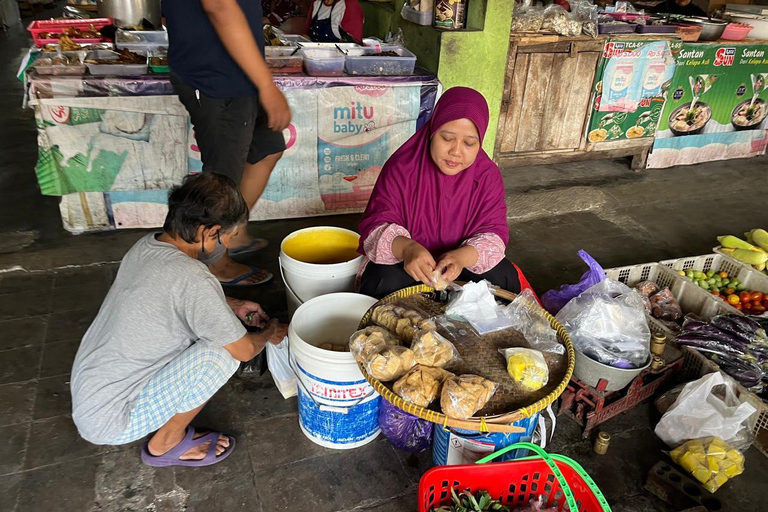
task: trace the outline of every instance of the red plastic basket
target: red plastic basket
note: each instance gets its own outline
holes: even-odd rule
[[[422,476],[419,486],[419,512],[430,512],[434,508],[451,504],[451,490],[475,492],[485,490],[493,497],[511,508],[528,505],[529,501],[541,495],[546,495],[550,507],[556,507],[558,511],[585,512],[610,512],[610,507],[597,486],[578,463],[562,455],[549,455],[537,446],[529,443],[516,443],[480,460],[474,465],[441,466],[431,469]],[[507,462],[484,464],[512,449],[528,449],[536,452],[537,456]]]
[[[112,24],[113,20],[110,18],[95,18],[93,19],[64,19],[58,20],[54,19],[33,21],[27,29],[31,34],[37,47],[41,47],[50,44],[57,44],[59,40],[56,38],[47,38],[43,39],[39,37],[42,33],[55,34],[61,34],[66,28],[77,28],[86,29],[93,25],[97,30]],[[74,38],[72,41],[79,44],[85,44],[98,43],[109,39],[103,38]]]

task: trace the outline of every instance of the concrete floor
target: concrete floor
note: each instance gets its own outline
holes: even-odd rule
[[[56,198],[40,196],[35,181],[36,138],[31,113],[20,109],[21,87],[12,75],[29,39],[21,26],[0,33],[0,62],[5,62],[0,99],[0,271],[0,384],[0,503],[0,512],[181,511],[338,511],[401,512],[416,510],[418,479],[431,465],[431,454],[411,455],[396,451],[383,439],[351,452],[333,452],[310,443],[298,429],[296,399],[282,400],[268,375],[233,379],[211,401],[194,424],[223,430],[237,437],[237,450],[225,463],[205,469],[153,469],[140,464],[137,444],[119,447],[95,447],[78,438],[70,417],[69,372],[79,341],[107,292],[122,254],[145,232],[139,231],[108,232],[73,236],[61,229]],[[575,251],[585,248],[607,268],[711,252],[717,234],[739,233],[768,221],[764,206],[768,166],[764,158],[639,173],[631,173],[623,160],[506,170],[511,238],[508,255],[521,266],[538,292],[576,279],[585,270]],[[575,424],[561,417],[551,450],[573,456],[587,468],[617,512],[671,511],[642,489],[649,469],[663,457],[661,444],[652,432],[658,417],[646,404],[605,424],[613,439],[607,456],[594,455]],[[768,459],[753,448],[747,454],[747,471],[717,493],[727,510],[762,510],[768,499]],[[277,246],[284,235],[303,226],[325,224],[356,228],[357,215],[251,224],[251,231],[270,240],[271,246],[249,260],[277,272]],[[236,294],[262,303],[270,314],[286,320],[284,286],[277,278],[270,285]]]

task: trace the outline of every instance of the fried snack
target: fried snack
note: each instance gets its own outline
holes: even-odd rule
[[[386,348],[372,356],[367,363],[367,370],[370,375],[383,382],[393,381],[401,377],[414,366],[414,358],[413,353],[410,349],[400,346],[393,346]]]
[[[389,346],[395,346],[400,344],[400,340],[391,333],[382,327],[376,326],[370,326],[356,332],[350,337],[349,348],[353,355],[357,361],[363,363],[367,361],[373,356]]]
[[[427,366],[443,368],[460,358],[460,357],[453,344],[435,331],[429,330],[418,332],[411,346],[415,357],[416,363]]]
[[[444,414],[450,417],[460,419],[470,418],[490,400],[497,388],[497,384],[480,376],[467,374],[445,380],[441,394],[441,408]]]
[[[423,407],[429,406],[439,395],[442,383],[447,379],[454,375],[439,368],[433,368],[420,365],[416,365],[406,374],[396,382],[393,387],[393,391],[406,401],[415,405]]]

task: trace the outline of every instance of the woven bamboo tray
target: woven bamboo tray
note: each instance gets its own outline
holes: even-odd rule
[[[444,426],[479,431],[512,433],[523,432],[522,428],[512,425],[517,421],[531,416],[547,408],[562,394],[571,378],[575,363],[574,349],[570,337],[562,325],[547,312],[543,312],[566,350],[564,355],[544,353],[549,369],[549,383],[541,389],[532,393],[523,389],[510,378],[506,370],[506,362],[497,349],[512,347],[530,347],[523,337],[514,328],[478,336],[466,322],[453,322],[455,328],[448,332],[442,324],[436,330],[454,344],[462,358],[461,364],[447,369],[458,375],[469,373],[479,375],[496,382],[499,386],[491,401],[474,417],[462,420],[448,417],[437,410],[425,408],[406,402],[391,390],[392,383],[383,383],[369,375],[363,365],[359,364],[361,371],[367,380],[382,397],[397,407],[415,416]],[[414,309],[432,317],[442,315],[447,304],[438,300],[436,292],[428,286],[418,285],[396,292],[380,300],[366,312],[360,323],[360,329],[372,325],[371,316],[374,308],[381,305],[394,303],[407,309]],[[516,294],[503,290],[495,290],[496,297],[506,302],[514,300]],[[432,408],[439,408],[438,400]]]

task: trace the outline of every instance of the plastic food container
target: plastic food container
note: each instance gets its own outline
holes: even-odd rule
[[[312,41],[306,37],[302,35],[296,34],[279,34],[278,38],[285,44],[296,46],[298,42],[299,43],[309,43]]]
[[[434,18],[434,14],[433,11],[421,11],[413,8],[406,3],[403,7],[401,14],[402,18],[413,23],[424,26],[431,26]]]
[[[299,51],[303,56],[305,69],[306,73],[312,76],[342,76],[344,72],[345,57],[343,53],[335,49],[303,49]]]
[[[296,47],[269,46],[265,48],[265,58],[267,65],[274,73],[279,74],[301,73],[303,60],[302,55],[298,53]]]
[[[68,28],[88,29],[92,26],[98,30],[113,23],[112,18],[93,18],[95,19],[81,20],[83,19],[41,20],[34,21],[26,28],[32,35],[34,42],[37,47],[41,47],[47,44],[56,44],[60,41],[58,37],[41,38],[41,36],[46,34],[51,35],[60,35]],[[79,44],[88,44],[97,43],[108,40],[102,37],[95,38],[72,38],[73,42]]]
[[[118,62],[118,57],[114,52],[101,50],[87,53],[86,60],[92,59],[101,60],[115,60],[116,64],[90,64],[86,62],[89,72],[93,75],[97,75],[102,76],[106,75],[123,76],[136,76],[145,75],[148,70],[148,62],[145,57],[144,64],[123,64]]]
[[[170,71],[169,67],[167,63],[167,54],[164,52],[148,52],[149,68],[153,73],[162,74],[168,74]],[[166,64],[159,63],[156,59],[165,59]]]
[[[673,25],[652,25],[648,24],[646,25],[637,25],[636,32],[643,34],[664,34],[675,33],[677,27]]]
[[[768,39],[768,17],[760,16],[754,16],[746,15],[744,16],[731,14],[732,21],[740,23],[747,24],[753,27],[753,30],[750,35],[752,39]]]
[[[598,33],[602,34],[632,33],[635,32],[638,25],[629,23],[623,24],[598,24]]]
[[[619,21],[633,22],[639,19],[643,19],[648,20],[651,16],[647,14],[632,13],[620,12],[613,12],[611,13],[604,13]]]
[[[679,36],[682,41],[687,42],[694,42],[698,41],[700,35],[703,27],[701,25],[697,26],[691,25],[677,25],[675,32]]]
[[[752,26],[744,23],[733,22],[728,25],[721,36],[722,40],[736,41],[740,41],[745,39],[753,28]]]
[[[407,75],[412,75],[414,70],[416,61],[416,56],[405,48],[394,46],[382,46],[380,52],[375,48],[366,48],[348,51],[346,59],[346,70],[349,75],[384,76]],[[377,54],[383,52],[394,52],[399,56],[378,56]]]
[[[51,62],[52,58],[47,57],[38,58],[34,63],[33,66],[39,75],[54,75],[58,76],[67,75],[83,75],[86,71],[86,66],[78,61],[74,63],[66,64],[54,64]]]
[[[118,30],[115,37],[115,44],[118,49],[127,49],[135,53],[146,55],[150,52],[167,51],[168,45],[168,36],[167,32],[163,30],[157,31],[136,31]]]
[[[301,48],[306,49],[320,49],[333,50],[340,49],[344,52],[353,49],[358,49],[363,47],[355,43],[327,43],[305,42],[299,42],[298,44]]]

